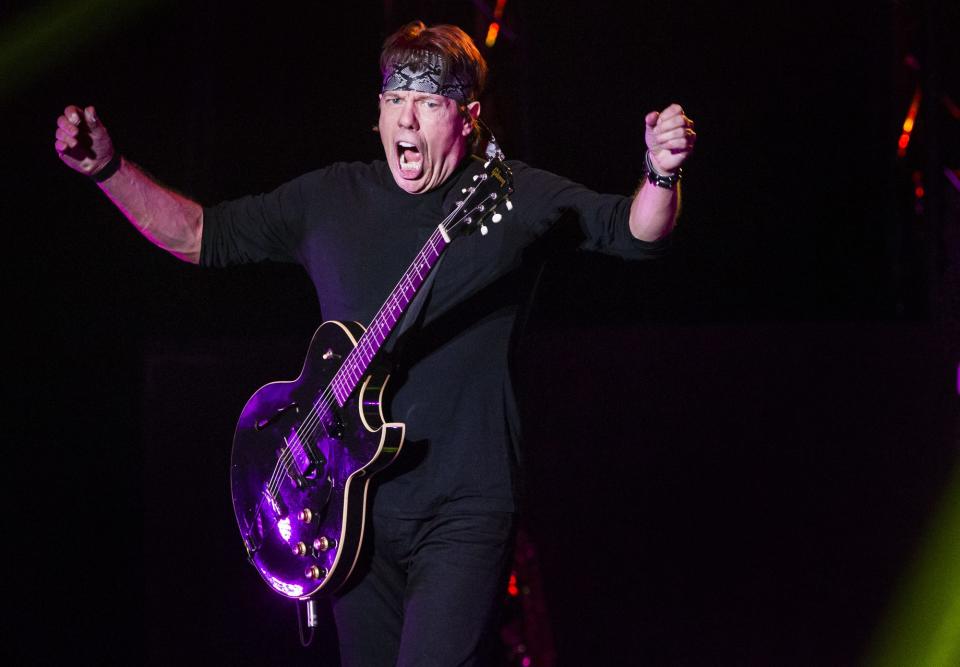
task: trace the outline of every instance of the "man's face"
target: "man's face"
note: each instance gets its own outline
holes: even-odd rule
[[[467,152],[466,140],[471,130],[471,123],[461,115],[454,100],[438,95],[412,91],[389,91],[380,95],[379,131],[387,162],[398,186],[410,194],[418,194],[427,192],[441,185],[453,172]],[[473,119],[479,114],[479,102],[471,102],[466,108]]]

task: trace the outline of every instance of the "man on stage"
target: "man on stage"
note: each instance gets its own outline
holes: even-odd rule
[[[645,174],[634,197],[599,194],[553,174],[510,160],[515,182],[514,206],[487,235],[474,234],[451,243],[413,328],[396,351],[389,410],[391,419],[406,424],[406,441],[400,459],[379,478],[370,513],[372,528],[365,565],[332,599],[344,666],[487,664],[509,563],[520,492],[517,418],[507,359],[521,298],[524,252],[565,213],[574,213],[591,249],[640,260],[658,254],[676,221],[680,168],[697,140],[692,123],[677,103],[644,117],[647,154],[637,160]],[[487,65],[471,39],[457,27],[412,22],[385,40],[380,60],[379,130],[385,159],[368,163],[337,163],[293,179],[271,192],[205,207],[161,185],[116,150],[93,107],[68,106],[58,120],[55,146],[64,164],[94,180],[137,229],[158,246],[186,261],[214,267],[267,260],[300,263],[314,283],[324,319],[368,323],[424,241],[456,204],[462,184],[477,165],[469,150],[477,132]]]

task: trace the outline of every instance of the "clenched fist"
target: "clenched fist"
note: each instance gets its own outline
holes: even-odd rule
[[[645,139],[654,167],[664,173],[672,173],[682,165],[693,150],[697,137],[692,119],[688,118],[679,104],[672,104],[661,112],[652,111],[645,116]]]
[[[57,120],[57,125],[55,147],[61,160],[74,170],[88,176],[94,176],[104,168],[114,156],[114,147],[107,131],[100,121],[93,106],[89,106],[84,109],[71,105],[66,107]]]

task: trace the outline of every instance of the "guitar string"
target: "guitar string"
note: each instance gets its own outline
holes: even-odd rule
[[[316,425],[320,424],[326,430],[323,420],[329,413],[322,410],[318,412],[317,409],[321,404],[329,410],[333,407],[329,402],[331,398],[337,398],[335,390],[339,388],[345,402],[354,389],[347,392],[346,388],[352,383],[356,386],[363,377],[363,372],[357,364],[356,357],[362,353],[362,349],[365,345],[370,358],[363,363],[367,366],[380,348],[374,349],[370,342],[374,324],[383,323],[382,315],[389,305],[391,312],[400,304],[396,299],[391,299],[406,279],[413,293],[407,303],[399,309],[397,320],[424,281],[417,267],[416,258],[422,258],[431,271],[433,267],[424,253],[427,247],[426,243],[401,278],[371,322],[371,327],[365,330],[354,349],[350,352],[331,382],[313,405],[311,410],[300,425],[294,429],[297,439],[287,445],[278,460],[268,484],[268,490],[272,495],[277,492],[280,479],[283,474],[282,470],[290,471],[289,463],[296,454],[304,452],[303,441],[312,438],[316,431]],[[489,200],[496,199],[496,193],[490,193],[472,209],[458,220],[447,226],[451,219],[458,213],[455,209],[442,224],[448,232],[455,229]],[[428,239],[429,246],[436,253],[435,262],[449,243],[444,242],[439,252],[436,248],[443,236],[437,227]],[[413,286],[411,269],[416,271],[421,280],[420,285]],[[345,383],[342,374],[346,367],[348,376],[357,375]],[[489,177],[484,174],[481,182]],[[301,433],[301,429],[306,429],[307,433]],[[382,340],[376,345],[382,345]]]
[[[337,391],[346,398],[350,395],[346,392],[347,385],[342,375],[345,368],[348,375],[357,370],[356,357],[355,352],[365,346],[371,359],[376,353],[366,332],[374,330],[372,325],[361,336],[356,345],[347,356],[339,369],[299,426],[294,429],[297,438],[289,442],[280,456],[268,483],[268,489],[271,494],[275,494],[284,470],[291,472],[289,464],[294,456],[304,451],[302,440],[312,438],[316,431],[317,423],[325,428],[324,421],[333,407],[329,400],[337,397]],[[403,285],[405,290],[413,285],[409,267],[391,292],[389,297],[372,320],[371,325],[382,321],[383,314],[389,308],[391,312],[399,308],[399,302],[394,295]],[[435,254],[434,262],[438,259],[445,246],[437,250],[441,236],[438,228],[428,239],[428,244]],[[426,243],[414,259],[413,266],[420,260],[429,264],[429,260],[425,253]],[[318,404],[328,410],[317,410]],[[357,383],[360,378],[350,379]],[[414,295],[419,287],[414,289]]]
[[[346,400],[353,391],[347,391],[350,382],[357,383],[363,376],[357,363],[357,356],[365,351],[370,358],[365,364],[369,363],[378,350],[370,342],[371,337],[375,335],[374,325],[383,322],[387,311],[393,314],[396,310],[397,319],[409,303],[401,307],[395,295],[401,287],[414,289],[414,293],[419,287],[414,288],[409,267],[371,322],[371,327],[365,330],[354,348],[350,351],[329,385],[317,401],[331,408],[328,392],[332,390],[333,397],[339,399],[336,389]],[[309,439],[314,435],[317,419],[322,426],[322,414],[310,412],[297,429],[299,437]],[[429,246],[435,254],[434,263],[444,249],[437,250],[441,237],[438,229],[428,239]],[[424,252],[426,245],[419,251],[414,261],[418,258],[428,264],[430,260]],[[386,338],[380,341],[376,345],[382,345]]]
[[[368,365],[378,350],[370,342],[374,329],[373,324],[382,324],[384,311],[389,307],[391,312],[399,307],[399,303],[395,298],[391,298],[403,284],[405,279],[412,291],[411,300],[422,284],[424,279],[417,268],[417,258],[421,259],[432,269],[425,252],[427,244],[418,253],[414,261],[398,282],[372,321],[371,327],[365,330],[354,349],[350,352],[328,386],[313,405],[311,410],[300,425],[294,429],[297,439],[285,447],[276,464],[267,487],[272,496],[276,494],[283,469],[290,473],[289,464],[293,457],[304,452],[303,441],[313,437],[318,423],[326,429],[323,421],[329,412],[316,409],[321,405],[329,410],[333,408],[329,402],[331,398],[336,398],[336,389],[340,389],[346,400],[353,391],[347,392],[346,388],[353,382],[354,386],[364,377],[356,358],[362,353],[364,345],[370,358],[364,362],[364,366]],[[456,214],[456,209],[442,223],[449,232],[458,226],[490,199],[496,199],[496,193],[490,193],[469,212],[458,220],[446,226]],[[438,252],[437,247],[442,236],[438,227],[428,239],[428,244],[435,254],[435,262],[448,244],[444,243]],[[414,286],[412,278],[411,269],[415,270],[421,281],[420,285]],[[350,382],[344,383],[342,375],[346,367]],[[400,308],[396,319],[410,303],[409,299],[406,305]],[[483,175],[481,180],[486,180],[487,176]],[[382,340],[376,345],[382,345]],[[328,395],[332,390],[333,396]],[[396,322],[389,326],[395,326]]]
[[[392,314],[396,319],[390,326],[394,326],[408,303],[402,307],[396,296],[398,290],[403,289],[405,298],[408,288],[415,294],[419,286],[414,286],[411,270],[408,268],[373,319],[369,328],[364,331],[354,348],[350,351],[328,387],[341,404],[347,399],[352,391],[347,391],[350,383],[359,383],[363,376],[358,360],[365,366],[369,363],[387,337],[373,345],[370,339],[377,335],[376,329]],[[305,439],[309,441],[315,435],[317,423],[323,425],[323,420],[327,415],[312,411],[296,430],[301,441]],[[434,262],[438,259],[444,248],[438,250],[439,242],[442,237],[437,229],[428,239],[429,246],[435,255]],[[425,251],[426,245],[418,253],[412,265],[414,268],[420,261],[433,268]],[[329,402],[330,397],[326,389],[317,401],[329,409],[333,407]],[[369,359],[362,360],[364,353]],[[340,402],[340,396],[345,400]]]
[[[330,398],[337,398],[337,388],[346,400],[349,396],[342,374],[344,370],[349,374],[357,370],[355,352],[365,346],[371,359],[376,353],[366,332],[373,331],[373,325],[382,321],[384,312],[389,308],[391,313],[398,308],[401,314],[406,305],[399,309],[399,302],[394,295],[407,279],[404,294],[407,287],[413,287],[412,279],[409,267],[392,291],[387,299],[371,322],[371,327],[364,331],[353,350],[348,354],[340,368],[314,404],[312,409],[298,427],[294,429],[296,439],[287,444],[280,456],[268,483],[268,489],[271,494],[275,494],[284,469],[289,473],[291,468],[287,465],[295,455],[304,451],[303,440],[312,438],[316,431],[317,423],[325,428],[324,421],[332,407]],[[437,228],[428,239],[428,244],[435,254],[434,263],[446,247],[437,248],[442,236]],[[429,260],[425,253],[426,243],[414,259],[412,266],[416,266],[418,259],[429,265]],[[359,377],[351,380],[358,382],[362,377],[362,372]],[[317,410],[318,404],[328,409]],[[413,289],[414,295],[419,286]]]
[[[357,345],[349,353],[329,384],[314,403],[311,410],[300,425],[294,428],[296,439],[288,443],[279,457],[267,486],[269,493],[275,496],[284,470],[290,473],[289,463],[296,454],[302,454],[305,448],[302,443],[313,437],[318,424],[326,428],[323,421],[333,407],[329,400],[337,398],[337,388],[345,398],[339,405],[343,405],[364,375],[357,362],[357,356],[361,356],[365,345],[369,358],[362,365],[367,366],[379,350],[370,343],[375,325],[382,324],[384,312],[389,308],[391,315],[400,303],[393,297],[405,280],[413,292],[410,298],[397,314],[397,321],[423,283],[424,279],[417,267],[417,259],[422,259],[429,267],[428,273],[433,267],[424,253],[428,244],[436,255],[433,259],[436,261],[449,244],[445,240],[437,251],[443,237],[438,226],[428,239],[428,243],[419,251],[411,265],[403,275],[358,341]],[[496,193],[490,193],[469,212],[451,224],[451,220],[457,213],[456,209],[441,223],[448,232],[454,230],[489,200],[496,199]],[[419,285],[413,286],[411,269],[416,272],[421,281]],[[343,374],[345,369],[350,382],[344,382]],[[487,175],[483,173],[481,182],[487,179]],[[383,341],[377,341],[377,347],[385,341],[386,336]],[[352,382],[353,388],[346,392]],[[396,320],[389,329],[396,325]],[[403,293],[406,298],[405,287]]]
[[[349,382],[339,384],[345,399],[349,397],[353,390],[345,391],[352,382],[355,386],[364,377],[364,373],[357,361],[357,357],[362,355],[365,348],[369,359],[362,362],[362,366],[367,366],[379,350],[379,346],[386,340],[378,341],[375,347],[369,340],[376,335],[374,327],[384,321],[384,313],[388,311],[396,316],[396,320],[390,326],[391,330],[422,285],[424,278],[418,269],[417,259],[421,259],[429,268],[427,275],[433,267],[425,252],[429,244],[435,255],[434,264],[448,244],[444,242],[441,246],[442,235],[438,227],[432,233],[424,246],[417,254],[411,265],[403,275],[371,322],[371,326],[365,330],[354,349],[350,351],[331,383],[333,386],[345,368]],[[474,208],[455,222],[446,226],[456,214],[456,210],[442,223],[448,231],[453,230],[489,199],[489,194]],[[405,299],[407,286],[413,292],[406,303],[400,308],[398,300],[393,297],[402,286]],[[311,438],[314,433],[315,424],[309,424],[309,415],[300,426],[307,429],[306,438]],[[420,285],[414,285],[411,271],[415,271],[420,279]]]

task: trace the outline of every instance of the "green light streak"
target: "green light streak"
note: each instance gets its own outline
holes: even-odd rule
[[[960,467],[957,467],[922,544],[915,563],[909,569],[902,588],[898,593],[884,622],[877,633],[866,664],[876,667],[954,667],[960,664]]]
[[[152,5],[158,4],[158,0],[65,0],[56,4],[48,4],[25,13],[0,33],[0,97],[7,96],[20,86],[33,80],[49,68],[68,59],[83,48],[100,39],[105,39],[112,30],[123,26],[124,21]],[[78,76],[82,76],[85,64],[81,61],[76,64]]]

